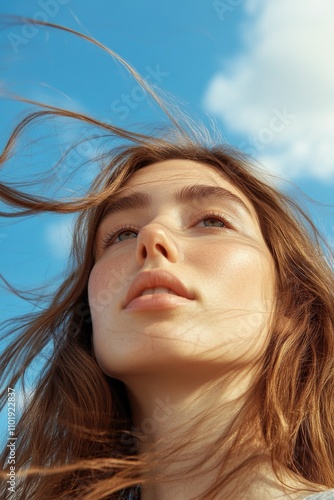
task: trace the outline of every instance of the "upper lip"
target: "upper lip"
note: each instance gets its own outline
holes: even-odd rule
[[[169,272],[162,270],[154,270],[152,271],[144,271],[138,274],[131,284],[125,298],[125,307],[135,298],[140,296],[143,291],[149,289],[162,287],[170,289],[171,291],[179,296],[184,297],[191,300],[194,299],[194,294],[190,291],[187,288],[181,281]]]

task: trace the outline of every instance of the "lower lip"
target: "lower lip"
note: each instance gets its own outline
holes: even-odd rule
[[[126,306],[125,310],[137,311],[160,310],[165,310],[190,303],[192,301],[186,298],[176,295],[164,293],[165,294],[150,294],[141,296],[134,299]]]

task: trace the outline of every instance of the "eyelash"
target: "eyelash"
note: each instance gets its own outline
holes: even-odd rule
[[[123,232],[130,231],[139,231],[140,229],[139,227],[135,226],[124,225],[120,225],[115,227],[113,231],[107,234],[104,238],[102,243],[103,249],[108,248],[106,247],[119,243],[123,242],[117,242],[113,241]],[[200,216],[194,221],[195,225],[207,219],[216,219],[216,220],[224,223],[222,229],[231,228],[232,225],[227,217],[218,212],[213,211]]]

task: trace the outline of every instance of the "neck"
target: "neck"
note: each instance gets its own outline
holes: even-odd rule
[[[205,491],[221,477],[227,474],[247,458],[252,450],[258,452],[262,446],[254,431],[250,435],[246,453],[242,456],[231,453],[233,439],[237,438],[237,431],[240,413],[244,405],[251,378],[249,374],[223,376],[215,384],[211,378],[203,379],[203,372],[199,372],[201,376],[195,374],[191,377],[187,374],[171,374],[158,376],[150,374],[133,377],[125,382],[127,388],[135,431],[139,434],[139,455],[144,456],[146,452],[153,451],[158,457],[156,465],[152,467],[152,476],[160,478],[154,483],[143,487],[142,500],[165,499],[204,498]],[[243,441],[247,442],[247,436],[243,435]]]

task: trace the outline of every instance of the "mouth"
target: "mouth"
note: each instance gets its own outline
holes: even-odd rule
[[[143,291],[140,295],[141,296],[149,295],[164,294],[169,294],[178,295],[170,289],[162,287],[156,287],[158,288],[147,289]]]
[[[182,304],[188,303],[196,297],[177,277],[166,271],[159,269],[142,272],[135,278],[130,287],[126,296],[123,308],[128,310],[150,308],[167,308]]]
[[[166,291],[162,292],[158,290],[167,290],[165,289],[155,289],[153,294],[151,290],[147,290],[141,295],[135,298],[126,306],[125,311],[153,311],[155,310],[160,311],[167,310],[186,305],[191,303],[192,301],[184,297],[182,297],[173,293],[169,293]]]

